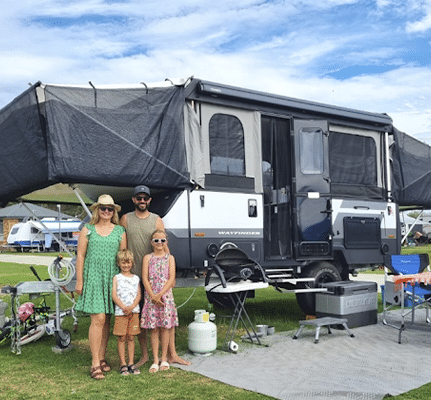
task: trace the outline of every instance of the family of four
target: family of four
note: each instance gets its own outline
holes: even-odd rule
[[[120,361],[120,371],[121,375],[139,374],[139,367],[148,361],[146,330],[151,329],[151,344],[154,361],[150,368],[150,373],[169,369],[169,363],[191,364],[176,354],[175,341],[175,326],[178,326],[178,318],[172,290],[175,284],[175,261],[168,248],[167,237],[162,219],[148,209],[151,199],[150,189],[145,185],[135,187],[132,199],[136,211],[125,214],[119,219],[120,206],[116,204],[110,195],[101,195],[96,203],[91,206],[92,218],[80,232],[76,264],[76,272],[77,276],[76,291],[80,296],[74,309],[90,314],[89,341],[92,358],[91,377],[95,379],[102,379],[111,368],[105,357],[110,331],[110,315],[115,314],[114,334],[118,339],[118,349]],[[137,335],[141,350],[141,357],[138,363],[134,364],[134,341]],[[161,344],[161,356],[159,364],[159,344]],[[126,343],[128,355],[126,363]]]

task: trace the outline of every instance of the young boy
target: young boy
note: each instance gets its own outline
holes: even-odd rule
[[[115,305],[115,324],[113,333],[118,337],[118,349],[120,361],[120,375],[139,374],[139,370],[134,364],[134,337],[140,333],[139,320],[139,303],[141,296],[139,281],[139,277],[131,273],[133,262],[133,253],[125,248],[117,253],[117,262],[121,272],[113,277],[113,285],[112,295]],[[125,347],[127,341],[128,351],[128,364],[126,364]]]

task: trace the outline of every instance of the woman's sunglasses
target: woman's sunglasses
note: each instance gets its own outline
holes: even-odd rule
[[[158,243],[164,243],[168,240],[167,239],[163,238],[160,239],[156,238],[151,240],[153,241],[151,242]]]
[[[107,211],[109,212],[113,212],[114,210],[114,208],[113,207],[101,206],[98,208],[103,212]]]

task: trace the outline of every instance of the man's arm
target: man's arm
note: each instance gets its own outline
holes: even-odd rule
[[[127,228],[127,214],[123,214],[121,218],[120,219],[120,225],[124,227],[126,230]],[[125,248],[128,248],[127,238],[127,234],[125,240],[124,246],[125,244]]]

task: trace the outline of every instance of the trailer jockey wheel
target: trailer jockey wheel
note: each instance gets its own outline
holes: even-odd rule
[[[304,287],[321,287],[322,284],[337,281],[341,281],[341,277],[340,273],[333,263],[325,261],[310,265],[301,275],[301,277],[309,277],[315,279],[315,283],[310,282],[305,284]],[[315,301],[316,295],[314,291],[309,293],[297,293],[296,296],[298,304],[302,311],[307,315],[316,315],[316,308]]]
[[[65,330],[55,331],[55,337],[58,347],[62,348],[66,348],[70,345],[71,341],[71,335],[69,331]]]

